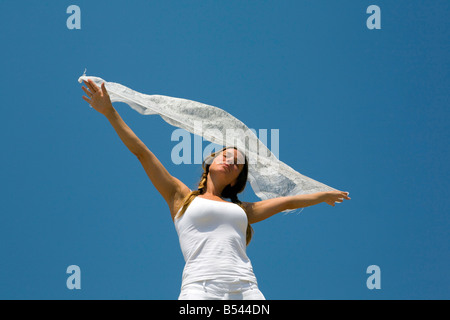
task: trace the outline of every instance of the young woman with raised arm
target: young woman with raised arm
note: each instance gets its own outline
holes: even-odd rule
[[[152,183],[168,204],[170,213],[179,237],[180,245],[186,263],[184,268],[179,299],[197,300],[204,299],[243,299],[247,300],[266,299],[258,287],[251,262],[246,253],[246,247],[250,242],[253,232],[251,224],[264,220],[287,209],[303,208],[324,202],[332,206],[344,200],[349,200],[348,192],[337,191],[321,192],[310,194],[274,198],[255,202],[241,202],[237,196],[245,189],[248,173],[248,161],[244,154],[235,147],[226,147],[206,158],[202,163],[203,171],[197,190],[191,190],[181,181],[171,175],[157,158],[126,124],[112,105],[104,83],[99,87],[90,80],[83,83],[87,86],[82,88],[88,97],[81,97],[96,110],[107,118],[124,144],[139,160]]]

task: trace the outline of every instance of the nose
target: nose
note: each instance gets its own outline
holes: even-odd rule
[[[232,158],[227,158],[226,161],[227,164],[234,164],[234,159]]]

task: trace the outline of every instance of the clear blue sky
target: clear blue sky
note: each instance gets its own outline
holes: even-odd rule
[[[450,39],[450,1],[442,1],[256,1],[14,1],[0,1],[2,156],[0,160],[1,191],[0,258],[0,299],[177,299],[184,262],[167,205],[150,181],[136,158],[126,149],[107,120],[84,102],[78,78],[83,72],[122,84],[141,92],[189,99],[221,107],[254,129],[280,129],[280,159],[303,174],[338,189],[349,191],[352,199],[334,207],[324,204],[304,209],[299,215],[277,215],[253,226],[256,232],[248,250],[261,291],[270,299],[450,299],[449,201]],[[114,106],[126,122],[172,174],[193,189],[201,176],[201,165],[174,165],[169,157],[176,142],[170,140],[174,128],[157,116],[142,116],[121,102]],[[377,264],[381,270],[381,290],[366,288],[366,267]],[[81,267],[81,290],[68,290],[66,269],[70,264]],[[68,30],[66,7],[74,4],[81,8],[81,30]],[[367,6],[374,4],[381,8],[381,30],[366,28]],[[258,202],[249,185],[239,199]]]

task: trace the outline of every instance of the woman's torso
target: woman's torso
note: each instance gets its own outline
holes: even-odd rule
[[[246,253],[246,231],[248,223],[245,211],[238,205],[230,202],[213,200],[196,196],[181,217],[174,220],[176,230],[179,236],[180,246],[186,263],[183,273],[183,285],[192,282],[211,279],[238,279],[256,282],[251,263]]]

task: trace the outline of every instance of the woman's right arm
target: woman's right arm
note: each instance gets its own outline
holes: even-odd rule
[[[153,184],[169,205],[172,214],[175,204],[189,192],[189,188],[178,179],[171,175],[157,158],[135,134],[128,126],[113,107],[108,94],[104,85],[99,89],[93,82],[89,81],[84,83],[90,88],[90,91],[82,87],[90,99],[83,97],[91,106],[106,117],[111,124],[122,141],[131,152],[138,158],[147,174]]]

